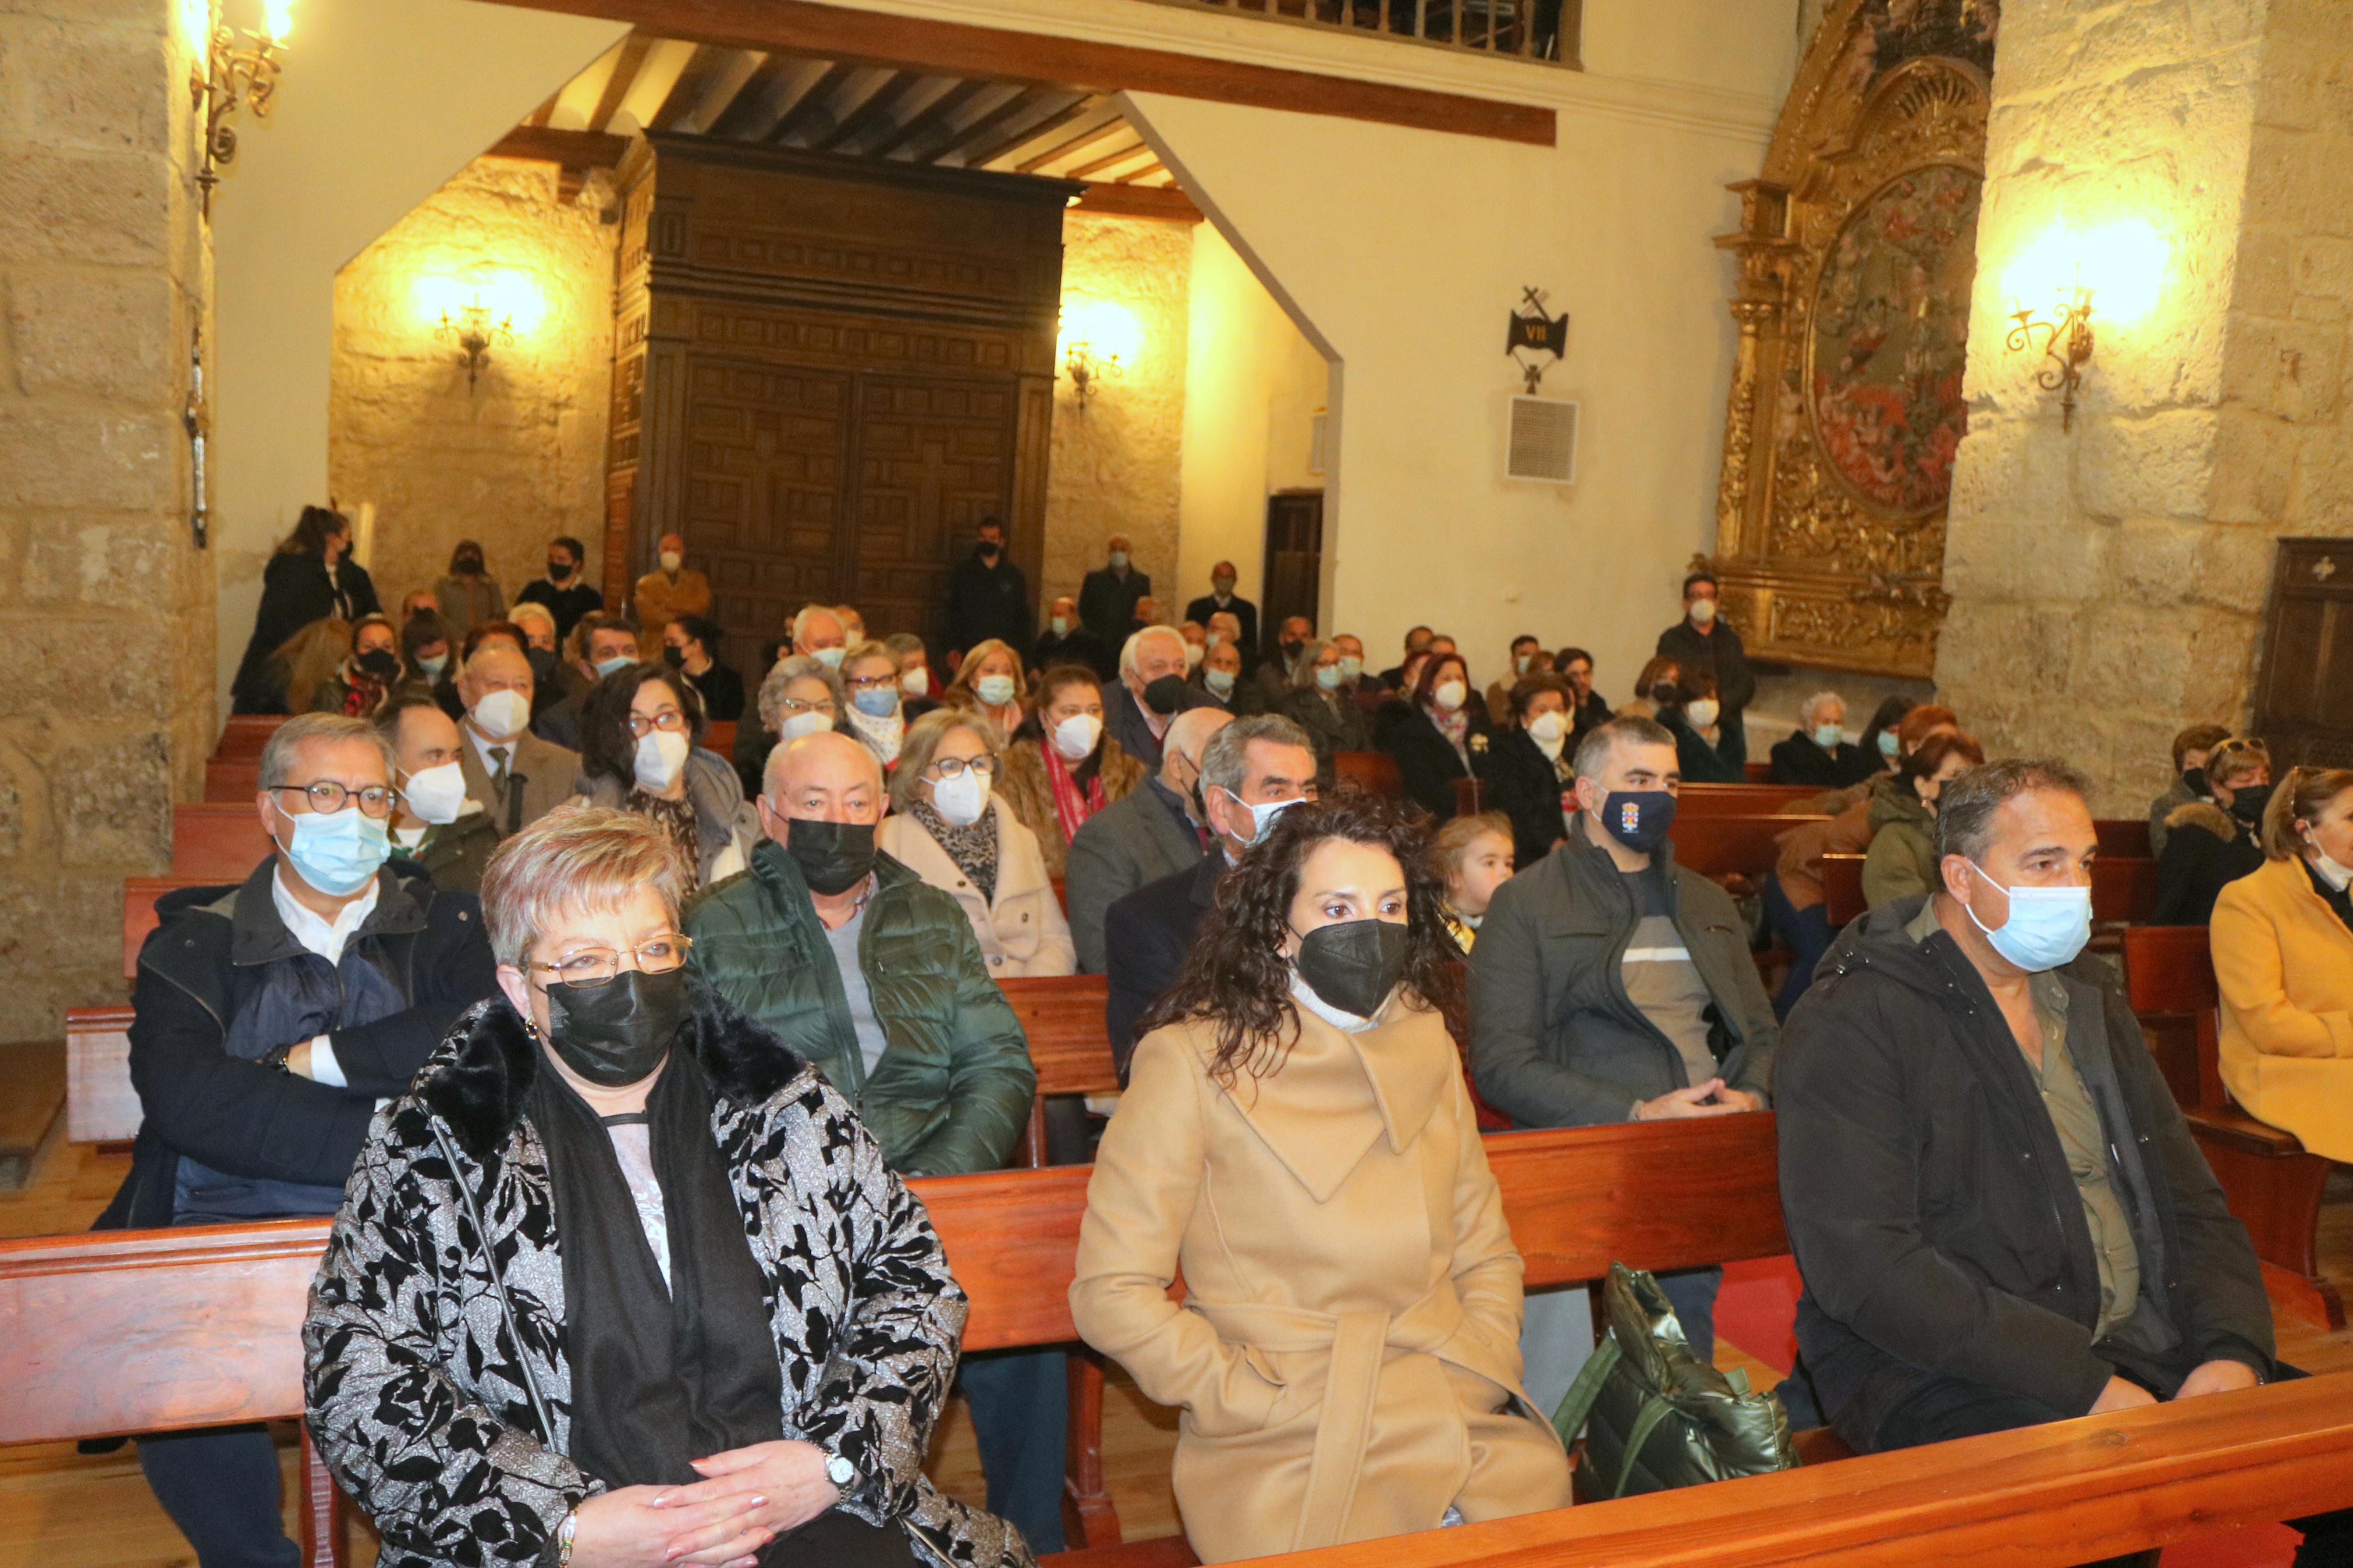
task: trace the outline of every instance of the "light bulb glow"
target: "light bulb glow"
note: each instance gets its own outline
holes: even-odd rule
[[[2080,230],[2055,223],[2016,256],[2003,272],[2001,287],[2013,310],[2049,310],[2061,302],[2059,296],[2080,287],[2091,289],[2095,320],[2108,325],[2127,326],[2147,316],[2163,293],[2169,257],[2168,244],[2146,219],[2127,218]]]
[[[1132,365],[1141,346],[1142,328],[1133,311],[1113,300],[1067,299],[1062,306],[1057,360],[1067,362],[1073,345],[1082,345],[1099,361],[1116,359],[1123,366]]]
[[[294,0],[264,0],[264,35],[273,40],[282,44],[290,35]]]
[[[511,269],[476,268],[462,274],[431,273],[419,277],[414,287],[413,300],[418,317],[427,327],[437,327],[443,319],[459,321],[469,309],[480,306],[492,326],[502,323],[520,338],[539,327],[546,313],[545,297],[527,273]]]

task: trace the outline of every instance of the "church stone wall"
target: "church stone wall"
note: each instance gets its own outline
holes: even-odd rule
[[[601,176],[567,199],[554,163],[487,157],[475,160],[346,265],[336,277],[328,453],[330,490],[346,511],[372,502],[376,515],[369,566],[388,611],[410,590],[429,587],[446,572],[454,542],[470,537],[484,544],[488,567],[510,595],[543,570],[546,540],[560,533],[582,539],[592,564],[601,560],[617,225],[602,221],[613,194]],[[499,279],[524,279],[541,310],[535,323],[517,315],[513,343],[493,343],[471,387],[460,349],[435,334],[436,320],[421,302],[420,284],[486,285],[486,298],[509,298]]]
[[[0,1042],[58,1037],[66,1007],[120,1002],[120,882],[167,869],[174,786],[194,797],[213,732],[213,576],[190,531],[190,465],[180,421],[187,394],[190,332],[207,307],[206,249],[188,178],[195,139],[185,85],[191,59],[174,0],[0,0],[0,659],[15,675],[0,724]]]

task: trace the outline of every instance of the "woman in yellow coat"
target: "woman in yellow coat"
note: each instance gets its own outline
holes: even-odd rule
[[[2220,1068],[2232,1096],[2251,1116],[2295,1134],[2311,1152],[2339,1162],[2353,1161],[2353,770],[2298,767],[2281,782],[2266,809],[2263,829],[2266,863],[2222,889],[2214,906],[2211,930],[2211,952],[2221,995]]]
[[[1092,1178],[1071,1301],[1081,1336],[1127,1368],[1147,1397],[1182,1410],[1172,1479],[1190,1545],[1205,1563],[1306,1549],[1568,1505],[1571,1487],[1565,1451],[1519,1385],[1522,1271],[1441,1011],[1458,982],[1420,828],[1381,803],[1353,798],[1291,805],[1272,820],[1224,883],[1174,989],[1146,1015],[1129,1087],[1104,1136]],[[1180,1305],[1166,1291],[1181,1271],[1187,1294]]]

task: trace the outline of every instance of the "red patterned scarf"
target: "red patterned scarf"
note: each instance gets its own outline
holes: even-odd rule
[[[1099,768],[1086,782],[1082,792],[1060,755],[1048,743],[1040,747],[1052,793],[1060,828],[1066,844],[1094,812],[1103,809],[1107,803]]]

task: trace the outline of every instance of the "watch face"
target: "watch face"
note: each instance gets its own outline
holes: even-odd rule
[[[836,1456],[828,1458],[827,1468],[828,1479],[839,1487],[848,1485],[855,1477],[855,1468],[845,1458]]]

